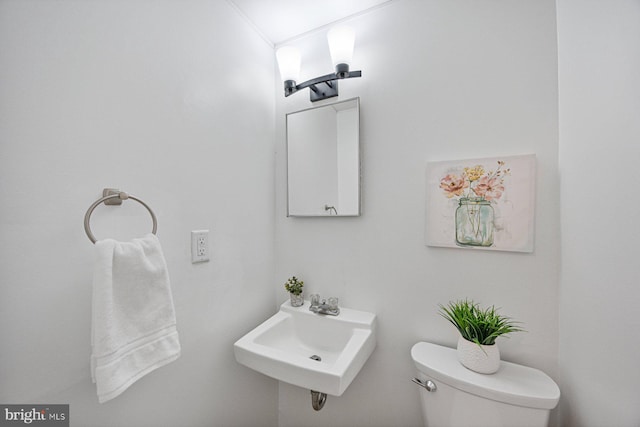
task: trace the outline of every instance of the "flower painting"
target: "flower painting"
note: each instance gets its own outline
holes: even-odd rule
[[[430,246],[438,246],[526,252],[533,252],[535,184],[535,155],[523,155],[455,161],[429,162],[427,177],[427,200],[426,243]]]

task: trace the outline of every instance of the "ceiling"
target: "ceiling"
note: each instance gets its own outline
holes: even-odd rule
[[[229,0],[254,26],[269,42],[276,46],[300,35],[354,15],[356,15],[394,0]]]

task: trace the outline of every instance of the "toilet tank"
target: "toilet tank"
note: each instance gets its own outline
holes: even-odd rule
[[[458,360],[456,350],[427,342],[419,342],[412,347],[411,354],[418,372],[418,379],[423,383],[430,381],[437,387],[431,391],[419,386],[424,421],[426,427],[473,427],[477,426],[506,427],[540,427],[547,426],[550,412],[557,404],[560,396],[560,390],[554,381],[544,373],[536,369],[502,361],[497,373],[489,375],[476,373],[464,367]]]

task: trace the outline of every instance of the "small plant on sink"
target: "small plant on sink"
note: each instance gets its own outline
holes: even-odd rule
[[[284,285],[286,290],[289,292],[290,296],[291,305],[294,307],[298,307],[304,304],[303,294],[303,290],[304,282],[295,276],[291,276]]]

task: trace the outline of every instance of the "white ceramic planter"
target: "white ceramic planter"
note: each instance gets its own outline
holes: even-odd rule
[[[497,344],[491,345],[490,346],[477,344],[467,340],[460,336],[458,341],[457,350],[458,358],[461,364],[469,369],[482,374],[492,374],[498,371],[500,364],[500,354]]]

